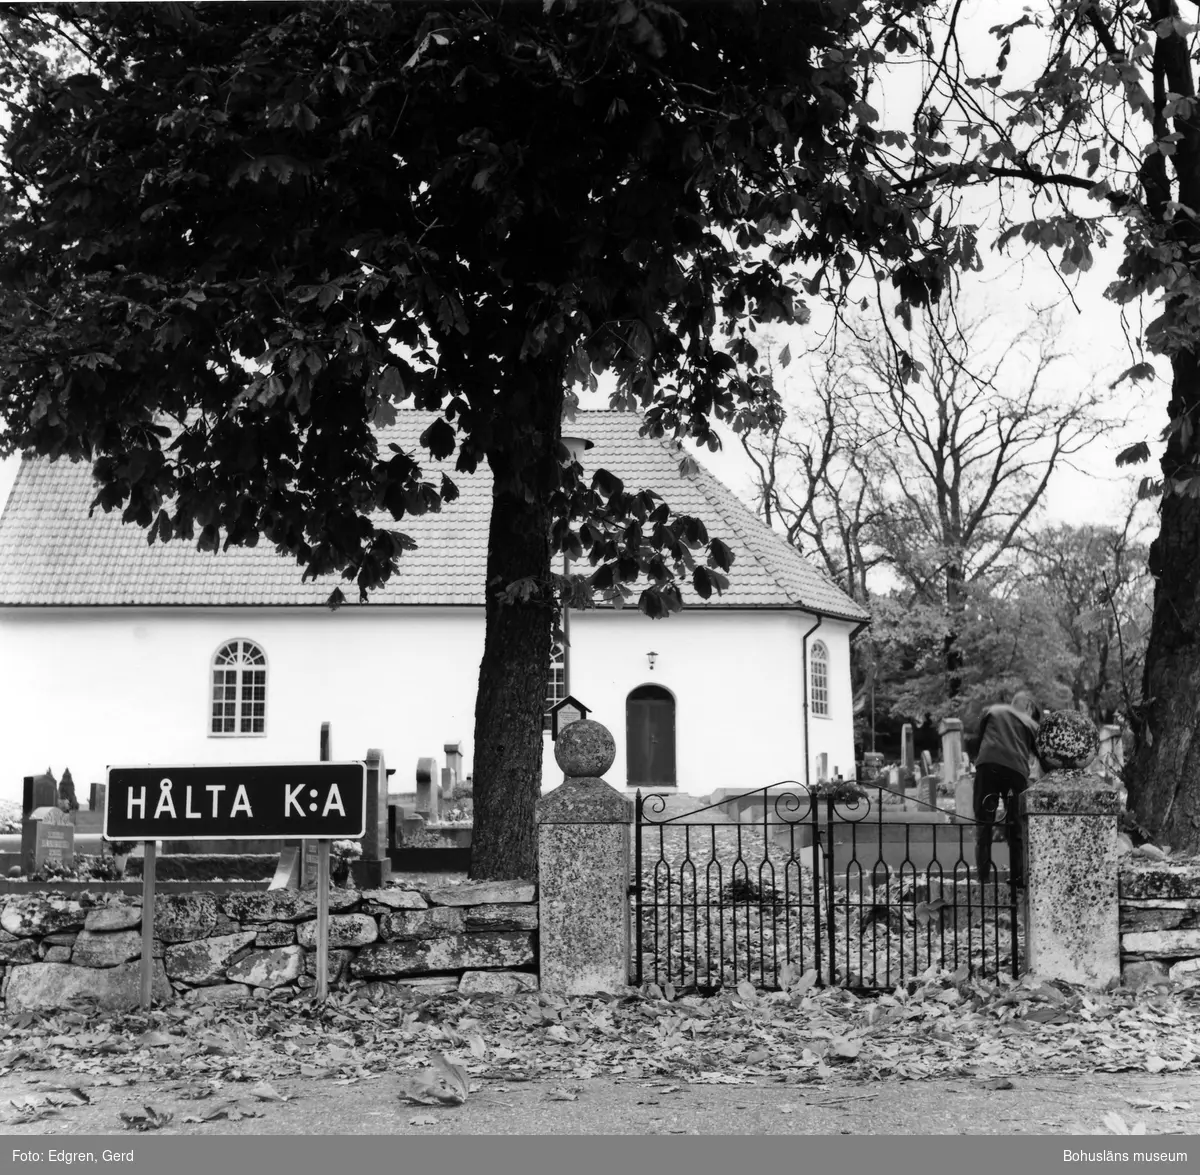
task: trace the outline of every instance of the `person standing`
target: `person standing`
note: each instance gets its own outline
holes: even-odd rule
[[[1028,785],[1032,761],[1035,757],[1035,740],[1038,724],[1032,716],[1035,706],[1032,696],[1024,689],[1014,695],[1011,704],[997,704],[986,710],[981,721],[973,795],[976,830],[976,859],[979,878],[985,882],[992,869],[992,833],[1000,800],[1003,800],[1009,832],[1010,882],[1015,887],[1024,887],[1023,837],[1018,812],[1019,797]]]

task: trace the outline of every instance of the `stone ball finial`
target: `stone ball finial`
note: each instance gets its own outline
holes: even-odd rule
[[[567,777],[601,777],[614,763],[616,751],[615,742],[609,730],[599,722],[585,719],[571,723],[561,730],[555,743],[555,758]]]
[[[1046,715],[1040,724],[1035,743],[1035,750],[1042,764],[1051,769],[1076,769],[1086,767],[1099,751],[1099,738],[1095,725],[1087,715],[1073,710],[1059,710]]]

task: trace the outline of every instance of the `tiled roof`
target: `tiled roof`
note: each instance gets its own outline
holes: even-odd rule
[[[188,541],[148,544],[143,529],[120,523],[119,513],[87,515],[94,494],[89,464],[24,459],[0,521],[0,605],[321,605],[335,585],[342,585],[351,604],[358,598],[356,590],[336,576],[304,583],[300,566],[277,554],[270,544],[204,554]],[[678,453],[672,443],[639,436],[640,417],[615,411],[580,412],[568,430],[595,443],[583,460],[585,469],[604,467],[623,479],[628,489],[654,488],[679,512],[703,518],[711,534],[726,541],[736,555],[727,592],[705,604],[685,585],[684,596],[690,606],[802,608],[857,621],[868,614],[768,527],[707,470],[681,478]],[[440,513],[404,519],[398,526],[419,545],[401,559],[399,571],[386,588],[371,595],[372,605],[482,605],[491,479],[485,468],[471,476],[452,473],[453,458],[446,464],[460,490],[460,498]],[[392,441],[407,451],[419,451],[418,437],[432,418],[428,413],[401,411],[394,426],[380,431],[380,449]],[[439,467],[428,459],[423,463],[432,474]]]

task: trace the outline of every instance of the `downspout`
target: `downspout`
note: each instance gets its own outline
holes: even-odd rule
[[[802,635],[802,676],[803,720],[805,751],[804,772],[805,776],[804,785],[811,796],[811,756],[809,714],[809,702],[810,684],[807,666],[807,658],[808,638],[820,628],[824,618],[821,614],[817,614],[816,623]]]

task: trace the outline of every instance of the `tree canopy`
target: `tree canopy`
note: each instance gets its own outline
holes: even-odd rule
[[[639,605],[653,617],[680,607],[677,576],[688,575],[701,596],[722,588],[729,550],[651,493],[628,490],[605,470],[584,485],[558,442],[572,389],[614,372],[616,405],[643,410],[647,430],[711,442],[714,419],[744,430],[774,418],[778,400],[752,340],[758,323],[803,321],[808,296],[844,297],[844,279],[868,256],[914,302],[938,295],[945,267],[972,254],[972,234],[934,221],[927,193],[891,191],[879,174],[864,92],[886,52],[916,44],[916,9],[904,0],[875,5],[765,2],[674,8],[652,0],[611,4],[178,4],[4,8],[10,126],[4,134],[4,235],[0,257],[0,399],[5,447],[93,462],[99,505],[148,530],[150,540],[192,539],[205,548],[270,541],[312,575],[339,573],[367,593],[389,577],[410,541],[394,523],[454,501],[453,479],[426,482],[419,453],[378,452],[371,427],[405,404],[440,412],[421,445],[466,475],[486,462],[495,480],[487,581],[487,629],[476,710],[474,871],[481,876],[530,875],[541,747],[541,710],[551,623],[565,585],[551,573],[551,551],[566,551],[585,569],[571,589],[574,602],[623,597],[645,575]]]

